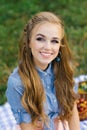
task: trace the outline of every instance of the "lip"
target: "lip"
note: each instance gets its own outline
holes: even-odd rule
[[[40,52],[40,54],[44,57],[48,58],[54,53],[44,52]]]

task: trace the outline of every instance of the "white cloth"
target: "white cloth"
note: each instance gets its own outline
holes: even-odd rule
[[[17,128],[16,125],[17,127],[16,121],[14,117],[9,104],[7,103],[3,104],[5,105],[0,106],[0,130],[19,130],[15,128]]]

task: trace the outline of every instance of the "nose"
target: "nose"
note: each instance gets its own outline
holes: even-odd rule
[[[47,41],[45,45],[45,49],[51,49],[51,42],[49,41]]]

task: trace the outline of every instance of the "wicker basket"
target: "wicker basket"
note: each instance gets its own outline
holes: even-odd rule
[[[77,106],[79,114],[80,120],[84,120],[87,119],[87,81],[82,81],[84,82],[80,82],[78,87],[79,99],[77,103]]]

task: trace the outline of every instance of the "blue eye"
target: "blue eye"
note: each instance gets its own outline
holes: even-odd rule
[[[53,40],[50,42],[55,43],[59,43],[59,41],[57,40]]]
[[[37,41],[45,41],[44,38],[40,37],[36,38]]]

